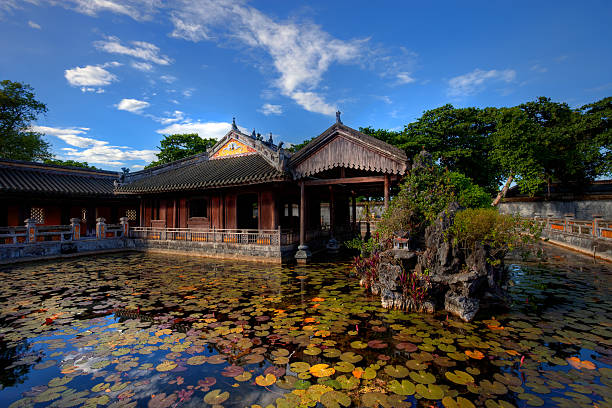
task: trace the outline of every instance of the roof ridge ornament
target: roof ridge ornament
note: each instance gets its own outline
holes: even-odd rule
[[[238,130],[235,120],[235,117],[233,117],[232,122],[232,130]]]
[[[338,109],[338,111],[336,111],[336,123],[338,124],[342,124],[341,118],[340,117],[341,113]]]
[[[257,138],[255,129],[254,127],[251,135],[251,136],[254,140],[255,139]]]

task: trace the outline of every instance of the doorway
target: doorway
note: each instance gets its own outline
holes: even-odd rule
[[[258,194],[243,194],[237,196],[237,229],[258,229],[259,224],[258,203]]]

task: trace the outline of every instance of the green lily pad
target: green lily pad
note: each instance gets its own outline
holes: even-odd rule
[[[322,395],[321,394],[320,400],[321,404],[327,408],[338,408],[341,406],[346,407],[350,406],[351,402],[351,398],[347,394],[337,391],[329,391]]]
[[[403,380],[400,382],[397,380],[393,380],[388,383],[388,389],[392,392],[396,394],[406,396],[413,395],[415,392],[415,385],[411,382],[407,380]]]
[[[397,365],[387,365],[384,370],[386,374],[392,377],[397,378],[404,378],[408,376],[409,375],[409,371],[405,366]]]
[[[439,386],[431,383],[426,386],[423,384],[416,384],[416,393],[423,398],[431,400],[438,400],[444,398],[444,390]]]

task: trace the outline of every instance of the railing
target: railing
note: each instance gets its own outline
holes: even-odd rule
[[[286,245],[292,233],[288,232],[283,232],[279,229],[273,230],[231,229],[201,229],[179,228],[134,227],[130,229],[130,237],[151,240],[169,240],[199,242],[226,243],[246,244],[272,246]]]
[[[77,218],[73,218],[70,225],[37,225],[35,220],[31,219],[26,220],[25,226],[4,227],[0,227],[0,245],[34,244],[35,243],[51,241],[77,241],[81,239],[81,220]],[[99,218],[96,227],[96,239],[115,238],[126,236],[129,229],[128,219],[122,216],[120,224],[105,224],[105,218]]]
[[[20,225],[15,227],[0,227],[0,244],[16,244],[23,243],[27,242],[27,231],[25,226],[21,227]]]
[[[612,240],[612,220],[604,220],[600,217],[596,217],[592,220],[579,220],[573,219],[570,215],[563,218],[557,217],[549,217],[545,218],[541,217],[535,217],[535,220],[542,226],[543,230],[555,231],[582,236],[608,240]]]

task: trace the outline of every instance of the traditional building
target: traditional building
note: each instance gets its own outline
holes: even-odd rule
[[[153,228],[170,228],[248,230],[282,230],[291,235],[290,242],[302,245],[306,251],[301,256],[308,256],[306,245],[320,245],[324,236],[327,240],[346,236],[352,233],[356,219],[356,197],[363,195],[383,197],[388,206],[390,187],[406,172],[408,161],[404,151],[343,125],[338,114],[336,123],[293,155],[274,143],[271,134],[267,141],[254,132],[250,136],[241,132],[234,122],[231,130],[207,152],[176,162],[129,174],[115,192],[122,194],[131,194],[139,197],[141,226]],[[322,226],[322,207],[329,211],[329,229]]]
[[[234,122],[231,130],[208,151],[185,159],[136,172],[120,174],[114,172],[10,161],[0,161],[0,226],[23,225],[25,219],[34,219],[41,225],[69,224],[71,218],[81,218],[81,230],[93,232],[97,218],[105,218],[107,223],[116,223],[120,217],[127,216],[135,227],[131,236],[141,241],[153,240],[166,241],[189,241],[201,251],[207,250],[205,242],[215,250],[226,244],[238,245],[224,250],[242,255],[240,245],[276,245],[279,249],[272,256],[281,257],[298,249],[297,259],[307,259],[310,254],[309,249],[317,249],[327,244],[329,249],[337,248],[337,240],[353,235],[356,230],[356,197],[373,196],[384,198],[384,205],[388,207],[390,187],[406,173],[408,162],[404,151],[341,124],[339,113],[334,124],[293,155],[273,141],[272,135],[266,140],[254,132],[250,135],[241,132]]]
[[[34,219],[37,225],[69,225],[71,218],[81,218],[81,230],[84,236],[95,235],[96,219],[103,217],[110,223],[119,223],[119,218],[127,216],[133,226],[139,225],[137,197],[118,194],[113,190],[120,175],[116,172],[1,159],[0,160],[0,227],[9,226],[23,226],[26,219]]]

